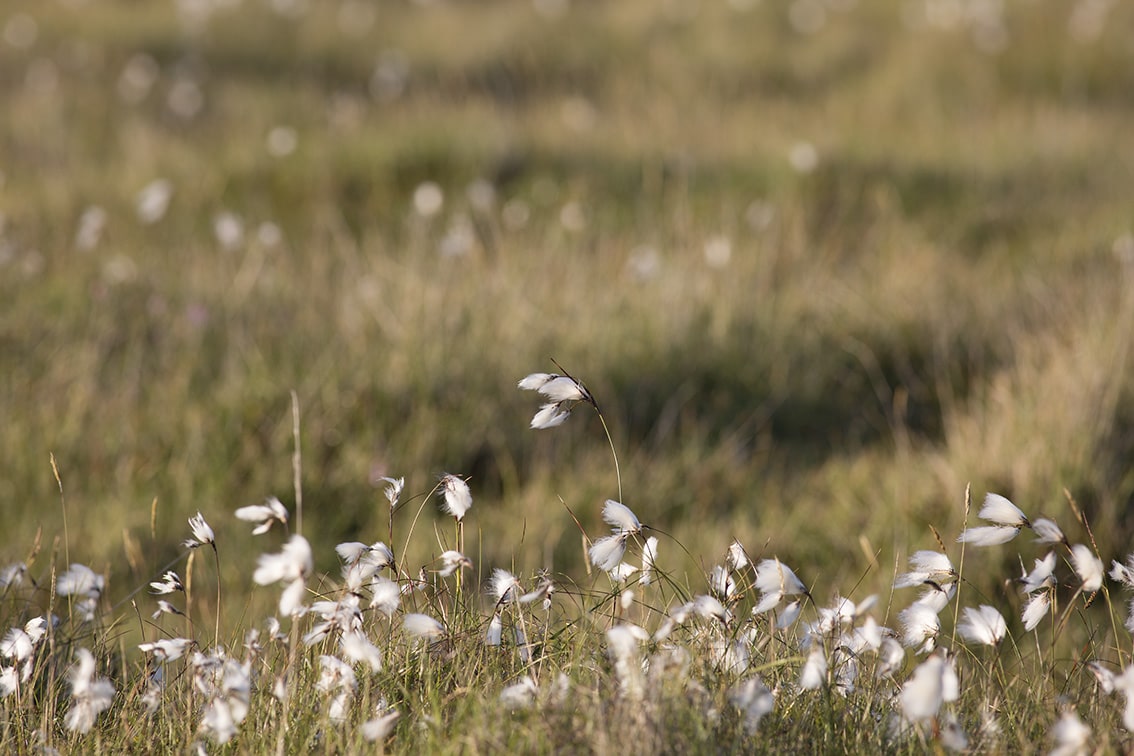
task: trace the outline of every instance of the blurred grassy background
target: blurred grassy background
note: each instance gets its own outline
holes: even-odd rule
[[[834,0],[626,3],[508,0],[490,2],[220,1],[7,2],[0,12],[0,297],[0,497],[5,517],[4,559],[21,559],[41,526],[47,546],[62,533],[61,507],[48,456],[55,454],[66,491],[71,558],[110,572],[112,591],[136,587],[176,553],[198,508],[217,529],[224,563],[234,576],[279,539],[252,541],[230,511],[274,493],[292,506],[291,388],[302,405],[304,524],[322,570],[335,570],[334,542],[385,539],[385,501],[376,477],[406,475],[408,496],[429,491],[442,471],[472,475],[471,554],[485,573],[493,565],[581,572],[579,536],[559,496],[594,530],[603,498],[617,496],[611,459],[597,419],[582,410],[555,432],[526,429],[538,402],[514,382],[556,359],[590,386],[604,409],[622,460],[625,504],[711,561],[737,536],[755,553],[778,554],[824,594],[867,573],[865,589],[886,589],[897,558],[960,531],[966,481],[1075,528],[1062,492],[1066,486],[1091,516],[1103,555],[1125,555],[1134,525],[1134,389],[1131,350],[1134,321],[1134,140],[1134,8],[1123,3]],[[148,224],[135,211],[140,191],[159,177],[173,188],[167,212]],[[432,502],[410,564],[437,552]],[[663,543],[661,564],[679,572],[695,567]]]

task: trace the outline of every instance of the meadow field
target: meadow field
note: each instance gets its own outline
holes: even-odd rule
[[[6,752],[449,753],[926,752],[1107,752],[1134,749],[1134,618],[1134,342],[1134,7],[1118,0],[414,0],[6,0],[0,10],[0,560],[0,749]]]

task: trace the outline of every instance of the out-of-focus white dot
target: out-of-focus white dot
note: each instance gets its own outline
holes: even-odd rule
[[[732,255],[732,245],[730,239],[721,233],[708,238],[705,242],[703,252],[706,263],[711,267],[716,268],[724,268],[730,263]]]
[[[440,186],[432,181],[426,181],[417,186],[413,195],[413,205],[416,213],[424,218],[429,218],[439,214],[444,204],[444,195]]]
[[[298,135],[296,130],[292,127],[284,125],[278,125],[270,129],[266,138],[266,145],[268,153],[274,157],[284,157],[293,153],[298,145]]]
[[[221,211],[213,218],[213,229],[215,238],[224,251],[234,251],[243,245],[244,237],[244,221],[232,211]]]
[[[107,220],[107,212],[96,204],[85,209],[80,216],[74,242],[76,249],[83,252],[88,252],[94,249],[101,239]]]
[[[147,54],[140,53],[132,56],[127,62],[117,80],[117,90],[121,98],[128,103],[137,103],[144,99],[150,92],[160,73],[160,68],[156,60]]]
[[[28,49],[34,44],[38,36],[38,25],[33,17],[25,13],[16,13],[9,18],[3,29],[3,39],[10,46],[17,49]]]
[[[270,221],[266,221],[259,224],[257,228],[256,237],[258,243],[265,247],[274,247],[278,245],[282,242],[282,232],[278,225]]]
[[[635,279],[643,281],[656,277],[660,270],[661,264],[660,254],[656,248],[650,245],[640,245],[631,250],[627,263],[627,270]]]
[[[189,120],[193,118],[200,112],[204,105],[204,93],[196,80],[187,76],[181,76],[171,86],[167,96],[167,106],[173,114],[184,120]]]
[[[821,0],[794,0],[788,10],[789,22],[794,30],[802,34],[814,34],[818,32],[825,26],[827,19],[827,11]]]
[[[817,148],[810,141],[800,141],[793,144],[790,148],[788,158],[791,165],[798,173],[810,173],[815,170],[818,165],[819,159]]]
[[[764,200],[754,200],[747,208],[745,214],[745,219],[749,226],[753,231],[760,232],[765,231],[772,223],[775,219],[776,213],[776,208],[772,203]]]
[[[463,257],[469,255],[475,247],[476,237],[472,224],[468,217],[463,215],[459,215],[454,218],[444,236],[439,243],[438,249],[440,256],[448,258]]]
[[[576,233],[583,231],[586,227],[586,217],[581,204],[575,200],[571,200],[564,204],[561,209],[559,215],[560,224],[568,231]]]
[[[112,285],[125,283],[134,279],[137,274],[137,266],[131,257],[120,253],[109,258],[102,266],[102,276],[105,282]]]
[[[478,178],[471,182],[466,188],[466,196],[471,207],[478,212],[487,214],[492,211],[496,202],[496,189],[488,179]]]
[[[141,222],[148,225],[158,222],[167,212],[173,193],[173,185],[168,179],[159,178],[146,185],[137,195],[135,206],[137,216]]]
[[[372,98],[381,103],[391,102],[399,98],[403,93],[406,87],[410,71],[408,59],[400,50],[392,49],[383,52],[379,58],[369,82],[369,90]]]
[[[530,219],[531,212],[529,204],[521,198],[513,198],[506,202],[502,208],[501,213],[501,220],[506,228],[513,231],[521,229],[526,226]]]

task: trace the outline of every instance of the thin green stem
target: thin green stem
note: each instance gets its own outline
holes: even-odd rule
[[[221,614],[221,596],[222,584],[219,563],[219,555],[216,547],[215,542],[211,544],[214,555],[214,561],[216,570],[217,590],[217,595],[214,639],[214,646],[219,646],[219,629]]]
[[[594,405],[603,428],[611,450],[616,474],[618,491],[618,502],[623,503],[622,486],[620,468],[615,445],[603,414],[598,409],[597,405]]]

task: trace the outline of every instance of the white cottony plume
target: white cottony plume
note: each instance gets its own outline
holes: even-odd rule
[[[1112,561],[1112,567],[1109,573],[1111,579],[1123,585],[1124,588],[1134,588],[1134,554],[1128,556],[1125,564],[1116,561]]]
[[[277,521],[286,526],[289,515],[288,510],[277,497],[268,497],[264,504],[241,507],[235,511],[235,515],[239,520],[258,523],[257,527],[253,529],[252,534],[257,535],[265,533],[269,531],[273,523]]]
[[[334,694],[328,709],[328,716],[332,721],[341,722],[347,719],[349,705],[357,685],[355,673],[351,667],[333,656],[324,655],[319,657],[321,670],[316,686],[321,691]]]
[[[959,681],[950,658],[942,651],[932,655],[916,668],[911,678],[902,687],[900,699],[903,714],[909,722],[923,722],[937,716],[942,704],[959,699]]]
[[[96,573],[87,566],[80,564],[72,564],[68,570],[57,576],[56,583],[56,591],[58,595],[74,595],[97,599],[102,593],[105,587],[105,580],[103,576]]]
[[[519,389],[536,391],[550,401],[545,403],[531,420],[530,427],[534,429],[549,429],[562,424],[570,414],[572,407],[579,402],[595,403],[593,398],[582,384],[568,376],[545,373],[533,373],[520,380],[517,385]]]
[[[19,562],[7,566],[0,570],[0,589],[5,589],[22,584],[24,578],[27,574],[28,566],[23,562]]]
[[[709,578],[709,587],[711,592],[719,598],[723,600],[727,600],[731,598],[736,588],[736,583],[732,576],[731,572],[721,565],[716,565],[710,573]]]
[[[691,608],[693,612],[706,619],[715,619],[727,625],[733,618],[732,614],[719,600],[712,596],[703,594],[696,595],[692,602]]]
[[[518,597],[517,601],[521,604],[529,604],[541,599],[544,599],[544,609],[549,611],[550,605],[550,598],[555,590],[554,584],[550,578],[545,575],[541,578],[535,589]]]
[[[513,711],[528,708],[532,706],[538,693],[538,687],[534,679],[530,676],[525,676],[517,682],[504,688],[499,695],[499,700],[504,707]]]
[[[899,620],[903,626],[903,644],[908,647],[922,646],[918,651],[927,653],[934,649],[936,642],[936,638],[940,630],[940,621],[936,610],[926,604],[916,603],[899,612]]]
[[[485,645],[496,647],[500,646],[502,642],[502,619],[498,613],[493,615],[486,632],[485,639]]]
[[[259,556],[258,565],[253,575],[253,581],[260,585],[267,585],[278,582],[288,583],[281,597],[279,608],[282,615],[290,617],[301,612],[306,580],[313,570],[313,560],[310,544],[302,535],[294,534],[278,554],[267,554]]]
[[[1076,573],[1082,582],[1082,590],[1087,593],[1097,592],[1101,587],[1103,582],[1105,569],[1103,564],[1086,545],[1076,544],[1071,549],[1072,563]]]
[[[1089,742],[1092,732],[1090,727],[1083,722],[1073,710],[1066,710],[1050,731],[1049,736],[1053,743],[1053,747],[1047,756],[1086,756],[1091,753]]]
[[[639,649],[639,644],[649,639],[648,632],[636,625],[621,624],[606,630],[607,646],[607,653],[614,665],[615,675],[618,680],[620,695],[631,701],[640,701],[644,693],[644,684]]]
[[[792,570],[777,559],[764,559],[756,566],[755,587],[764,594],[759,602],[753,610],[753,614],[760,614],[776,607],[786,595],[808,595],[806,588]]]
[[[397,583],[383,576],[379,576],[374,579],[371,584],[372,597],[370,607],[378,610],[389,618],[396,612],[400,604],[401,590]]]
[[[375,718],[367,721],[360,725],[360,731],[364,739],[368,742],[373,742],[386,739],[393,730],[395,724],[400,716],[400,712],[392,709],[381,714]]]
[[[606,572],[613,571],[622,560],[626,550],[627,533],[619,533],[598,539],[592,545],[589,550],[589,556],[592,564],[597,568]]]
[[[207,544],[212,546],[215,550],[215,535],[212,529],[205,520],[202,514],[198,511],[196,516],[188,520],[194,538],[183,541],[183,546],[190,549],[195,549]]]
[[[1036,537],[1035,542],[1043,544],[1066,544],[1067,540],[1059,526],[1052,520],[1045,518],[1038,518],[1030,524]]]
[[[983,547],[1004,544],[1013,539],[1020,531],[1019,527],[997,525],[999,526],[986,526],[967,528],[955,539],[960,543],[967,543],[974,546]]]
[[[1033,631],[1046,615],[1051,603],[1051,594],[1049,590],[1045,590],[1031,594],[1022,612],[1022,620],[1025,631]]]
[[[497,605],[509,603],[517,599],[521,591],[521,586],[515,575],[501,568],[495,568],[492,576],[489,592],[495,596]]]
[[[956,584],[952,583],[943,587],[930,583],[926,589],[918,598],[914,603],[920,605],[931,608],[936,613],[940,613],[956,593]]]
[[[609,499],[605,501],[602,513],[603,520],[614,528],[624,534],[636,534],[642,530],[642,526],[636,515],[626,506],[616,501]]]
[[[111,705],[115,690],[111,682],[104,678],[95,678],[96,665],[95,660],[90,651],[84,648],[79,648],[76,653],[76,664],[67,672],[72,692],[71,705],[65,719],[67,729],[87,733],[93,726],[98,714],[107,709]]]
[[[1049,552],[1044,558],[1035,560],[1035,566],[1032,572],[1025,574],[1021,579],[1024,592],[1029,594],[1042,589],[1056,587],[1056,581],[1053,574],[1056,563],[1056,556],[1054,552]]]
[[[1029,527],[1031,523],[1021,510],[1009,500],[1003,496],[993,493],[987,493],[982,507],[978,514],[979,518],[998,525],[1008,526],[1017,528],[1024,527]]]
[[[774,709],[774,694],[763,682],[759,676],[753,676],[734,685],[728,692],[729,703],[741,713],[745,733],[750,736],[755,735],[763,718]]]
[[[180,578],[174,571],[166,571],[159,581],[150,582],[149,586],[152,593],[159,595],[169,594],[175,592],[184,592],[184,587]]]
[[[875,674],[877,678],[889,677],[901,669],[905,659],[905,651],[900,643],[892,637],[884,637],[878,650],[878,661]]]
[[[138,647],[142,652],[151,654],[160,661],[173,661],[182,656],[189,647],[193,645],[194,641],[184,638],[174,638],[170,639],[160,639],[156,641],[139,644]]]
[[[1007,631],[1005,619],[994,607],[987,605],[981,605],[978,610],[967,606],[963,611],[964,618],[956,628],[963,638],[977,644],[993,646],[998,645],[1005,636]]]
[[[654,567],[657,557],[658,539],[653,536],[649,536],[646,540],[643,546],[642,553],[642,559],[641,574],[639,580],[640,585],[648,585],[654,581]]]
[[[470,568],[474,565],[471,560],[460,552],[453,550],[447,550],[441,554],[438,559],[441,563],[441,567],[437,572],[438,576],[444,578],[453,575],[458,569],[465,568]]]
[[[440,488],[443,494],[443,507],[445,512],[454,517],[457,521],[461,521],[471,507],[473,502],[471,493],[467,482],[455,475],[447,473],[440,478]]]
[[[726,565],[734,572],[738,572],[744,569],[750,564],[750,560],[744,547],[738,540],[734,539],[729,546],[726,558]]]
[[[777,629],[786,629],[791,627],[798,619],[801,613],[803,600],[795,600],[785,605],[783,609],[779,612],[776,622]]]
[[[811,648],[809,655],[802,669],[799,684],[800,688],[804,690],[817,690],[825,684],[828,664],[822,644],[816,642]]]
[[[184,614],[172,604],[168,601],[159,599],[157,602],[157,609],[152,613],[151,618],[155,620],[163,614],[172,614],[180,616],[184,616]]]
[[[383,477],[379,479],[387,483],[384,493],[389,503],[390,509],[392,511],[397,508],[400,496],[404,488],[405,482],[404,477],[397,478],[387,477]]]
[[[899,575],[894,584],[893,588],[902,588],[931,583],[939,586],[956,579],[956,573],[947,555],[940,552],[928,550],[920,550],[909,556],[910,572]]]
[[[340,635],[340,647],[344,657],[355,663],[366,663],[370,668],[372,672],[380,672],[383,668],[381,652],[365,635],[362,631],[357,629],[344,632]]]
[[[403,631],[412,637],[432,640],[445,636],[445,628],[439,621],[427,615],[418,613],[410,613],[403,616]]]

